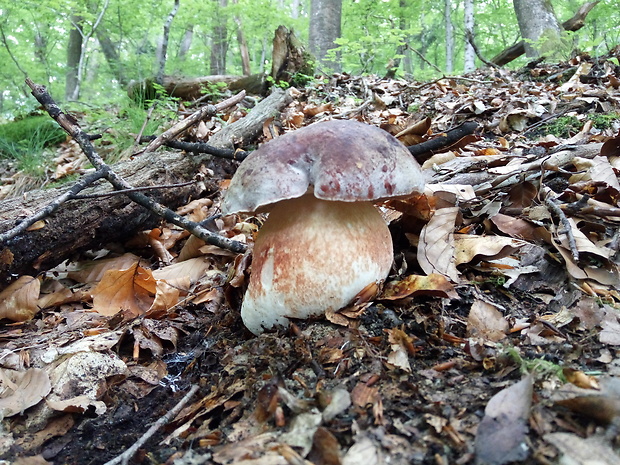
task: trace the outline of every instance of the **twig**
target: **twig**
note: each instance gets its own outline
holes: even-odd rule
[[[132,190],[125,194],[133,201],[175,225],[179,226],[208,243],[238,253],[243,253],[248,248],[245,244],[232,240],[209,231],[198,224],[179,215],[140,192],[133,191],[133,187],[107,165],[94,149],[87,134],[83,132],[73,117],[63,112],[47,92],[44,86],[38,85],[29,79],[25,81],[32,90],[35,97],[44,107],[50,116],[55,119],[58,123],[78,144],[96,170],[111,183],[116,190]]]
[[[482,55],[477,46],[474,38],[473,33],[470,29],[466,29],[466,38],[469,43],[472,47],[477,57],[484,63],[488,66],[494,68],[499,69],[500,67],[496,64],[488,60]]]
[[[247,157],[252,152],[248,152],[241,150],[237,150],[220,148],[204,143],[185,142],[176,140],[171,140],[164,143],[165,146],[194,153],[206,153],[221,158],[241,161]],[[154,140],[157,136],[142,136],[140,139],[140,143],[145,143]]]
[[[572,227],[567,217],[561,207],[552,190],[544,186],[543,185],[541,192],[544,196],[544,200],[545,204],[549,209],[560,221],[567,235],[568,243],[573,259],[578,263],[579,257],[579,252],[577,248],[576,241],[572,229]]]
[[[122,195],[126,194],[130,192],[140,192],[164,189],[169,189],[188,186],[197,182],[196,180],[186,182],[174,184],[153,186],[135,187],[128,189],[117,190],[110,192],[100,193],[96,194],[92,194],[76,195],[70,198],[70,200],[96,199],[110,197],[118,195]]]
[[[164,132],[154,140],[145,148],[137,153],[151,152],[154,151],[162,145],[170,141],[187,129],[208,116],[213,116],[218,112],[226,108],[234,105],[242,101],[245,97],[245,91],[242,91],[234,96],[227,99],[216,105],[207,105],[202,107],[191,115],[176,124]]]
[[[172,420],[181,410],[198,390],[198,385],[193,385],[186,395],[180,400],[178,404],[166,414],[155,422],[132,446],[120,455],[104,464],[105,465],[114,465],[119,464],[126,465],[139,449],[141,447],[165,424]]]
[[[3,243],[23,232],[36,222],[52,214],[63,204],[67,201],[73,198],[81,191],[96,181],[105,177],[104,171],[95,171],[84,176],[80,179],[66,192],[57,198],[52,202],[34,214],[24,219],[16,226],[0,234],[0,243]]]
[[[407,147],[411,154],[415,157],[419,157],[424,154],[441,149],[445,148],[458,141],[467,135],[475,133],[479,126],[475,121],[466,121],[458,126],[447,131],[442,135],[421,143]]]

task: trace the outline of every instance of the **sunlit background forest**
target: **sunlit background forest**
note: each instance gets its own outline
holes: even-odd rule
[[[112,0],[83,1],[55,0],[12,2],[2,0],[0,8],[0,88],[0,115],[4,121],[29,113],[36,105],[24,83],[25,76],[48,87],[59,100],[76,100],[88,105],[103,105],[126,97],[125,90],[130,81],[148,78],[157,72],[165,28],[170,27],[165,58],[165,75],[192,76],[259,73],[269,69],[273,31],[281,24],[293,30],[303,43],[307,43],[310,18],[310,0],[180,0],[177,5],[171,0],[130,1]],[[342,4],[342,34],[333,53],[339,61],[340,71],[357,75],[368,73],[382,75],[397,61],[396,77],[424,80],[447,74],[464,73],[464,38],[463,0],[430,1],[426,0],[344,0]],[[620,3],[615,0],[606,0],[597,5],[589,15],[584,27],[577,32],[565,32],[547,60],[567,60],[576,50],[596,56],[603,54],[619,43]],[[476,41],[482,55],[489,58],[521,39],[512,2],[505,0],[475,0],[474,7]],[[583,2],[572,0],[552,2],[560,22],[570,18]],[[67,72],[70,68],[79,69],[80,89],[73,99],[68,98],[65,89]],[[250,69],[242,69],[242,44],[247,46]],[[446,46],[447,23],[454,39],[453,49]],[[76,42],[70,38],[77,33],[83,50],[70,50]],[[517,68],[527,62],[523,56],[508,66]],[[317,67],[316,73],[328,73],[333,70]]]

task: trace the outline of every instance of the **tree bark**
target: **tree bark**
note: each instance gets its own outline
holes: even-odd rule
[[[175,0],[173,7],[164,24],[160,47],[158,47],[158,52],[156,55],[156,69],[155,80],[158,84],[162,84],[165,70],[165,66],[167,59],[167,52],[170,30],[172,22],[178,11],[180,4],[180,0]]]
[[[321,65],[328,68],[334,72],[340,72],[340,64],[338,59],[332,60],[327,57],[328,51],[336,47],[335,40],[341,36],[341,26],[342,0],[311,0],[309,35],[309,49]]]
[[[446,72],[451,73],[453,69],[454,42],[453,33],[453,27],[451,19],[451,0],[444,0],[444,14],[445,30],[446,52]]]
[[[541,48],[544,48],[544,41],[554,41],[558,39],[561,32],[561,27],[555,15],[550,0],[513,0],[514,7],[522,37],[525,39],[525,52],[527,57],[534,58],[539,56]]]
[[[408,37],[405,37],[405,32],[408,27],[408,23],[405,12],[407,7],[407,0],[399,0],[399,28],[403,35],[402,39],[402,43],[398,45],[395,54],[395,58],[390,63],[385,77],[392,80],[396,75],[401,63],[403,57],[406,53],[408,48],[407,45]]]
[[[563,29],[567,31],[576,31],[582,28],[584,25],[586,16],[590,13],[589,12],[601,1],[599,0],[583,4],[574,16],[562,24]],[[502,66],[512,61],[525,53],[525,41],[520,41],[520,42],[504,50],[490,60],[493,63],[499,66]]]
[[[96,33],[97,39],[100,45],[105,58],[112,73],[115,77],[121,87],[125,87],[129,82],[125,75],[123,66],[115,45],[112,41],[107,31],[103,28],[99,27]]]
[[[0,289],[4,287],[14,275],[28,274],[33,275],[55,266],[80,251],[101,247],[108,243],[121,241],[142,230],[149,229],[160,224],[161,219],[128,199],[124,194],[110,197],[69,201],[55,213],[46,218],[44,227],[24,233],[0,245]],[[209,155],[192,156],[185,153],[160,151],[146,154],[113,166],[114,170],[134,186],[154,186],[192,181],[203,163],[220,177],[231,174],[235,166],[230,160],[216,159]],[[277,116],[290,100],[289,94],[279,89],[274,94],[260,102],[246,117],[226,127],[209,140],[209,144],[219,148],[230,147],[233,141],[248,144],[261,133],[263,123],[268,117]],[[20,197],[0,201],[0,233],[12,228],[27,213],[35,212],[67,190],[62,188],[35,190]],[[165,189],[156,189],[148,194],[155,200],[173,209],[184,204],[189,200],[217,192],[218,184],[216,180],[208,180],[203,183]],[[100,181],[92,187],[81,192],[81,194],[99,194],[110,192],[111,188],[107,182]]]
[[[180,43],[178,52],[177,57],[179,61],[184,61],[191,46],[193,40],[194,26],[193,24],[189,24],[186,28],[182,39]]]
[[[222,9],[227,6],[227,0],[212,0],[217,3],[216,12],[214,16],[214,25],[212,31],[211,45],[210,62],[210,73],[215,75],[226,73],[226,56],[228,47],[226,19]]]
[[[82,18],[75,16],[72,19],[73,26],[70,31],[69,34],[67,46],[67,67],[65,87],[65,100],[72,100],[78,92],[78,70],[80,61],[80,57],[82,54]]]
[[[474,0],[465,0],[464,5],[464,22],[465,30],[470,32],[472,39],[475,37],[474,30]],[[465,46],[464,69],[465,73],[475,70],[475,58],[476,54],[473,46],[468,39],[468,35],[465,33]]]

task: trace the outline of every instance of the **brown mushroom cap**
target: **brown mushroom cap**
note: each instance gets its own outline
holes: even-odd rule
[[[317,199],[350,202],[364,200],[369,201],[407,195],[423,189],[424,181],[420,167],[404,145],[388,133],[376,127],[351,120],[334,120],[316,124],[286,134],[262,146],[243,161],[232,180],[222,204],[223,213],[253,212],[283,200],[301,197],[310,190]]]

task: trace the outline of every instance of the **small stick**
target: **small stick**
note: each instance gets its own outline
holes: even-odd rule
[[[544,187],[541,191],[545,197],[544,201],[546,206],[557,216],[566,232],[570,251],[575,262],[579,262],[579,252],[577,248],[576,242],[570,222],[564,212],[561,208],[551,189]]]
[[[244,99],[246,94],[244,90],[237,94],[223,101],[216,105],[207,105],[201,108],[188,117],[179,122],[161,134],[146,147],[137,153],[153,152],[162,145],[171,140],[181,133],[208,116],[213,116],[218,112],[226,108],[234,105],[240,102]]]
[[[165,146],[194,153],[206,153],[221,158],[242,161],[252,152],[248,152],[241,150],[236,150],[220,148],[201,142],[187,142],[175,140],[171,140],[163,143]],[[140,143],[144,143],[152,141],[156,139],[156,136],[142,136],[140,139]]]
[[[172,420],[181,410],[198,390],[198,385],[193,385],[186,395],[183,397],[175,407],[162,417],[157,420],[132,446],[120,455],[104,464],[105,465],[114,465],[118,464],[127,465],[129,461],[142,446],[165,424]]]
[[[174,184],[164,185],[150,186],[138,187],[134,187],[130,189],[122,189],[104,193],[94,194],[90,194],[76,195],[70,198],[70,200],[75,200],[94,199],[105,198],[129,193],[130,192],[141,192],[154,190],[169,189],[188,186],[189,185],[194,184],[198,181],[195,180],[186,182]]]

